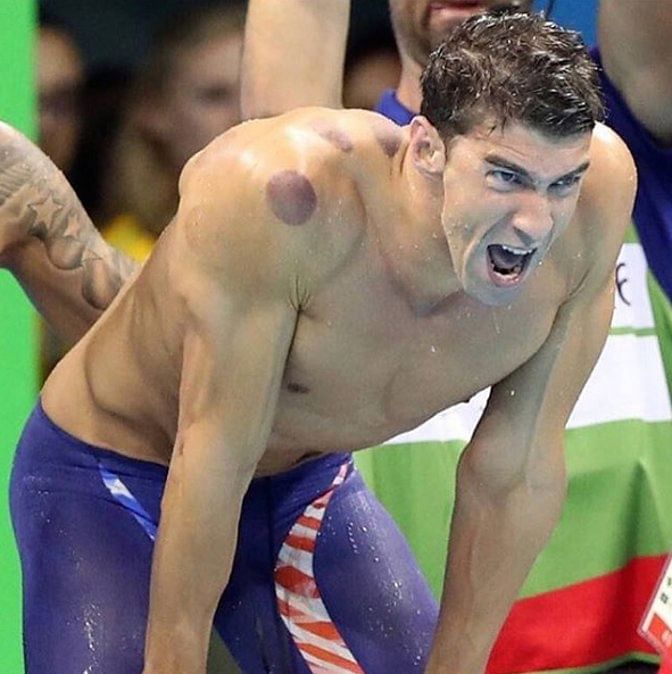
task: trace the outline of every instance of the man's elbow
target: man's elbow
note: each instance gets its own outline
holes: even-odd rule
[[[458,491],[463,490],[475,491],[477,498],[489,503],[495,508],[512,506],[519,510],[528,511],[531,517],[535,514],[542,515],[545,520],[555,523],[560,516],[567,492],[567,479],[563,452],[559,450],[553,452],[542,460],[533,460],[529,456],[520,461],[500,460],[487,462],[465,450],[458,468]]]

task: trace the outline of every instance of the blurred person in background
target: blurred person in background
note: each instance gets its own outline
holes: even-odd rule
[[[73,37],[64,26],[58,24],[45,14],[41,14],[37,36],[36,55],[36,77],[39,121],[38,140],[39,146],[64,173],[69,174],[77,149],[82,126],[82,120],[80,95],[84,81],[84,67],[81,55]]]
[[[629,0],[602,0],[599,7],[598,35],[599,47],[592,53],[602,68],[602,85],[607,105],[607,122],[626,141],[635,160],[639,175],[639,183],[634,214],[634,223],[655,281],[652,285],[653,305],[669,382],[672,389],[672,310],[669,303],[672,298],[672,2],[652,2],[634,3]]]
[[[244,3],[210,3],[189,7],[171,17],[159,30],[120,105],[119,118],[105,123],[104,139],[100,137],[101,119],[90,130],[87,145],[75,164],[75,184],[83,187],[85,205],[90,209],[104,236],[110,243],[138,261],[144,261],[177,207],[179,173],[188,158],[240,120],[239,103],[239,77],[245,13]],[[45,131],[40,134],[42,148],[66,174],[73,161],[81,126],[81,112],[77,102],[83,79],[83,68],[73,42],[62,29],[46,28],[44,46],[40,35],[39,70],[46,70],[39,78],[51,86],[40,91],[40,115]],[[41,376],[43,380],[72,345],[61,341],[44,325],[41,340]],[[109,83],[103,82],[103,88],[124,93],[117,76]],[[117,127],[110,141],[110,126]]]
[[[349,3],[321,2],[317,8],[308,2],[279,3],[274,8],[253,0],[249,3],[251,16],[246,28],[245,63],[248,76],[243,84],[244,117],[272,116],[297,107],[319,104],[340,107],[344,104],[343,79],[347,26],[343,25],[343,17],[347,19]],[[421,100],[420,77],[433,47],[437,45],[451,28],[472,15],[495,9],[531,10],[533,0],[389,0],[393,30],[401,66],[394,89],[388,90],[378,102],[376,109],[400,124],[406,124],[419,109]],[[332,13],[331,22],[319,23],[315,16],[319,11]],[[320,63],[320,77],[315,76],[315,62]],[[397,116],[403,115],[403,121],[391,113],[393,108],[399,108]],[[324,26],[329,23],[334,28],[327,34]]]
[[[38,123],[38,145],[60,170],[70,176],[79,146],[83,125],[82,102],[81,97],[85,76],[83,58],[74,38],[67,28],[45,12],[40,11],[35,54],[35,76],[37,89]],[[45,379],[47,375],[72,344],[62,342],[44,321],[39,320],[41,378]]]
[[[159,31],[133,82],[104,183],[103,218],[103,234],[109,242],[139,260],[143,260],[176,209],[178,197],[178,177],[187,159],[217,136],[240,121],[239,102],[239,76],[245,13],[244,5],[240,3],[218,3],[192,7],[172,17]]]

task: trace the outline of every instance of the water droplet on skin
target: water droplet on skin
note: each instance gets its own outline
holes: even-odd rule
[[[496,315],[493,311],[492,316],[493,322],[497,336],[501,334],[501,331],[499,323]]]
[[[354,525],[351,521],[346,526],[347,534],[350,545],[353,553],[358,555],[359,549],[353,531]]]

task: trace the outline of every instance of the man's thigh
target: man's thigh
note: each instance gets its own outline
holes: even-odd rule
[[[31,674],[69,674],[73,672],[116,674],[141,671],[147,613],[152,543],[131,517],[108,503],[95,499],[68,494],[51,494],[38,497],[43,519],[23,527],[20,553],[23,575],[24,601],[24,647],[27,672]]]
[[[389,672],[423,671],[438,617],[438,607],[405,539],[394,522],[364,483],[356,469],[334,491],[326,507],[315,542],[313,572],[324,613],[333,630],[319,629],[315,640],[305,639],[327,663],[332,656],[334,662],[351,659],[367,674],[385,674]],[[315,608],[315,617],[319,619],[321,609]]]
[[[163,467],[132,461],[108,451],[93,448],[68,435],[53,424],[38,406],[28,422],[15,456],[10,485],[11,511],[22,567],[25,659],[28,674],[70,674],[74,672],[114,674],[141,671],[147,613],[152,550],[165,474]]]

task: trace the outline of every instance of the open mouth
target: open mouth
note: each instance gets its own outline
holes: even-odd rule
[[[529,265],[529,262],[536,250],[535,248],[523,248],[501,244],[492,244],[487,247],[489,267],[491,277],[497,285],[506,286],[516,284],[520,279]]]

